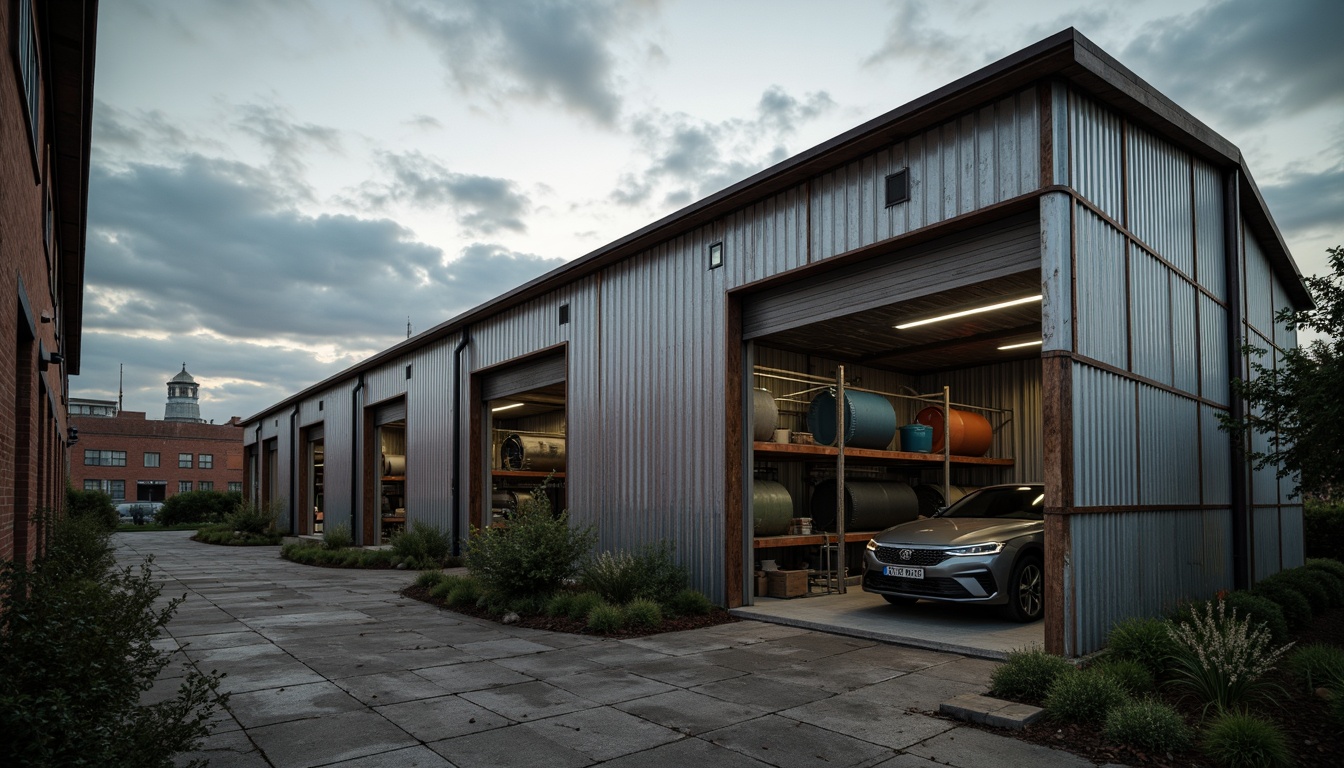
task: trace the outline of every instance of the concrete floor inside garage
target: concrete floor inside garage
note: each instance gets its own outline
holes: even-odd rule
[[[785,599],[757,597],[754,605],[732,609],[731,613],[739,617],[903,645],[951,652],[988,659],[1003,659],[1012,650],[1044,645],[1044,621],[1020,624],[1001,617],[995,609],[985,606],[960,605],[922,601],[912,607],[900,608],[889,605],[879,596],[864,592],[858,587],[850,587],[845,594],[815,595]]]

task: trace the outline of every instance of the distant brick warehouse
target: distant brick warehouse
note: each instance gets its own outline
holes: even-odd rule
[[[72,415],[71,424],[78,430],[79,442],[71,451],[71,483],[77,488],[106,491],[117,501],[128,500],[161,501],[180,492],[195,490],[242,490],[243,432],[235,422],[223,425],[148,420],[144,412],[123,411],[115,416]]]

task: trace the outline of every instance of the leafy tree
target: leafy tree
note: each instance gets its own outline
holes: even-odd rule
[[[1247,450],[1256,469],[1277,465],[1279,478],[1298,473],[1297,492],[1327,499],[1340,488],[1344,477],[1344,400],[1344,318],[1344,245],[1328,250],[1332,275],[1306,277],[1304,281],[1316,304],[1315,308],[1300,311],[1287,308],[1278,313],[1275,320],[1293,329],[1309,331],[1323,336],[1282,354],[1277,367],[1262,361],[1266,350],[1247,345],[1246,352],[1260,359],[1251,361],[1252,379],[1233,381],[1234,392],[1246,400],[1254,414],[1238,421],[1222,416],[1222,428],[1237,435],[1251,429],[1269,437],[1267,450]]]

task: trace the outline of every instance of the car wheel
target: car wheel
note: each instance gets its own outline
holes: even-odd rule
[[[1018,622],[1030,622],[1040,619],[1043,613],[1044,590],[1043,585],[1043,567],[1041,557],[1034,555],[1021,557],[1015,564],[1011,572],[1008,589],[1008,604],[1004,607],[1008,617]]]
[[[912,606],[917,602],[916,598],[896,596],[883,594],[882,597],[891,605],[899,607],[907,607]]]

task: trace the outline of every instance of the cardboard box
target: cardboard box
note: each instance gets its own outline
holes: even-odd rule
[[[767,596],[768,582],[765,572],[761,571],[757,571],[755,574],[755,590],[754,594],[757,596]]]
[[[791,598],[805,595],[807,590],[807,570],[777,570],[767,572],[767,596],[777,598]]]

